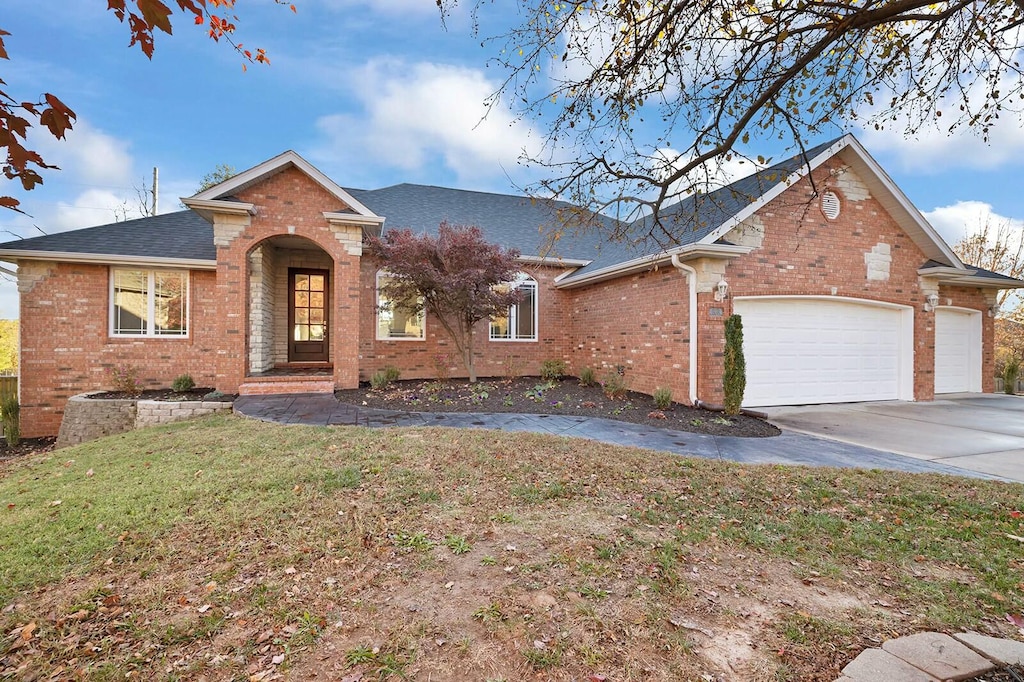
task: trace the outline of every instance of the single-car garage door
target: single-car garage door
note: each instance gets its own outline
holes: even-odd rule
[[[912,358],[912,311],[908,308],[880,305],[854,299],[777,297],[773,298],[739,298],[734,301],[734,312],[742,316],[747,377],[744,406],[760,406],[829,403],[912,398]]]
[[[935,312],[935,393],[941,393],[981,391],[981,313],[977,311],[970,311],[952,308],[937,308]]]

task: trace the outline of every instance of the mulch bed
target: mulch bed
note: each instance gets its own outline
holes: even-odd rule
[[[163,389],[149,389],[135,395],[121,391],[111,391],[99,393],[87,396],[91,399],[126,399],[172,401],[204,401],[231,402],[238,396],[233,394],[221,394],[211,397],[207,397],[210,393],[214,392],[214,388],[195,388],[189,391],[177,392],[169,388]]]
[[[29,438],[20,439],[18,445],[12,447],[7,444],[6,440],[0,440],[0,461],[11,459],[22,456],[47,452],[53,449],[57,437]]]
[[[537,377],[522,377],[513,379],[483,379],[474,384],[460,378],[444,381],[418,380],[397,381],[382,389],[374,390],[367,383],[356,389],[336,391],[336,396],[342,402],[374,408],[423,412],[492,412],[534,414],[571,415],[606,418],[654,427],[708,434],[747,437],[767,437],[779,435],[779,429],[763,420],[744,415],[729,418],[718,412],[676,404],[665,410],[658,410],[651,396],[629,391],[620,398],[608,398],[599,386],[582,386],[576,378],[570,378],[549,382]]]

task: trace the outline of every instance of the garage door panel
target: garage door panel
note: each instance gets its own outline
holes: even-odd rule
[[[979,313],[952,309],[940,308],[935,310],[935,393],[942,393],[975,391],[980,390],[980,369],[981,317]]]
[[[744,405],[755,406],[895,399],[899,398],[901,359],[904,331],[901,309],[833,299],[737,299],[734,305],[735,312],[743,317],[744,343],[748,379]]]

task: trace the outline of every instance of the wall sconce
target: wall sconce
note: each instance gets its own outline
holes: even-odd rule
[[[994,317],[997,313],[999,309],[999,305],[993,305],[988,308],[988,317]]]
[[[924,308],[925,312],[932,312],[937,306],[939,302],[939,296],[934,293],[927,296],[925,306]]]
[[[715,300],[719,302],[724,301],[727,296],[728,292],[728,283],[723,279],[716,284],[715,290]]]

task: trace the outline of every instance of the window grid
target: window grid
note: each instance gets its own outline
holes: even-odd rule
[[[377,273],[377,331],[376,336],[377,340],[400,341],[422,341],[425,337],[425,311],[421,310],[414,315],[400,309],[395,310],[392,302],[387,299],[381,291],[381,285],[392,277],[387,273],[382,271]]]
[[[505,316],[492,319],[490,324],[489,335],[490,340],[497,341],[537,341],[537,312],[538,285],[535,279],[521,273],[514,282],[499,285],[500,288],[513,287],[523,292],[520,303],[510,306]]]
[[[158,271],[113,269],[111,280],[111,300],[110,335],[116,337],[184,337],[188,335],[187,323],[188,315],[188,271]]]

